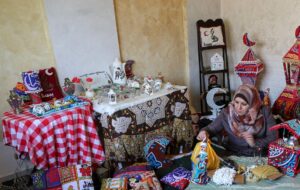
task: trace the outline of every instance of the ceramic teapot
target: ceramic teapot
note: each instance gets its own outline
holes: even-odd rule
[[[123,85],[127,84],[126,83],[126,78],[125,67],[126,63],[121,63],[121,61],[117,58],[116,58],[112,65],[111,69],[112,73],[113,83]]]

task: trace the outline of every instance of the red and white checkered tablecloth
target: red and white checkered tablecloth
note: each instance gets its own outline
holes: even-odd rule
[[[5,144],[16,148],[17,151],[23,153],[29,153],[29,156],[33,164],[39,169],[44,169],[56,166],[60,167],[74,164],[91,162],[101,164],[105,158],[103,147],[99,139],[91,113],[90,103],[89,105],[77,107],[65,110],[43,117],[38,117],[30,113],[28,108],[25,109],[23,114],[16,115],[12,112],[5,112],[2,119],[3,133],[3,140]]]

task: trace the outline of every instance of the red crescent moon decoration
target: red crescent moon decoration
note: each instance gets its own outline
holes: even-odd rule
[[[295,35],[297,39],[300,39],[300,26],[298,26],[295,32]]]
[[[248,35],[248,33],[245,33],[243,36],[243,42],[246,46],[250,47],[256,44],[255,43],[255,42],[249,40]]]

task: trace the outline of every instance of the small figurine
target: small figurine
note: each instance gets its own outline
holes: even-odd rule
[[[156,92],[160,90],[162,86],[162,80],[160,79],[155,79],[154,84],[154,86],[153,87]]]
[[[12,108],[14,113],[17,114],[19,114],[23,112],[22,107],[21,109],[22,102],[22,98],[16,94],[12,89],[10,92],[9,100],[8,98],[7,100],[8,102]]]
[[[66,94],[69,95],[73,95],[75,91],[75,84],[72,82],[71,81],[69,78],[65,78],[64,83],[63,89]]]
[[[117,96],[115,92],[114,92],[111,88],[108,93],[109,104],[116,104],[117,102]]]
[[[208,183],[210,179],[208,175],[207,177],[207,155],[208,157],[206,150],[207,144],[206,142],[202,142],[201,146],[201,150],[200,150],[199,154],[196,159],[197,159],[197,164],[193,164],[193,170],[192,175],[191,182],[198,184],[206,184]]]
[[[164,77],[161,72],[159,72],[157,78],[161,80],[163,84],[164,80]]]

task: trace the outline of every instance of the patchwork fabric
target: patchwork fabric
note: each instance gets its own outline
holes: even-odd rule
[[[68,167],[63,167],[59,168],[59,174],[61,183],[64,184],[72,181],[76,181],[77,179],[76,167],[74,166],[70,166]]]
[[[150,140],[145,146],[144,148],[144,152],[146,157],[147,162],[153,167],[156,168],[156,169],[170,166],[172,164],[171,160],[166,159],[165,156],[166,148],[170,141],[170,139],[165,137],[158,137],[158,138]]]
[[[41,93],[41,97],[43,101],[49,101],[55,98],[56,99],[60,99],[64,97],[63,93],[59,84],[59,83],[56,71],[54,67],[50,67],[52,68],[43,69],[39,70],[39,71],[38,75],[41,83],[41,86],[43,90]]]
[[[45,172],[43,170],[39,170],[35,172],[30,176],[32,177],[32,181],[34,189],[35,190],[43,190],[47,188],[46,179]]]
[[[46,171],[46,176],[47,188],[51,188],[60,187],[61,185],[59,173],[57,168],[52,168]]]
[[[180,190],[184,190],[188,185],[192,175],[191,171],[188,170],[182,167],[178,167],[180,168],[177,168],[170,173],[165,176],[161,179],[161,183],[162,182],[175,188]]]
[[[91,165],[87,164],[78,164],[80,165],[65,167],[59,168],[59,172],[60,178],[62,184],[62,188],[64,189],[83,190],[94,190],[94,188],[92,178],[92,172]]]

